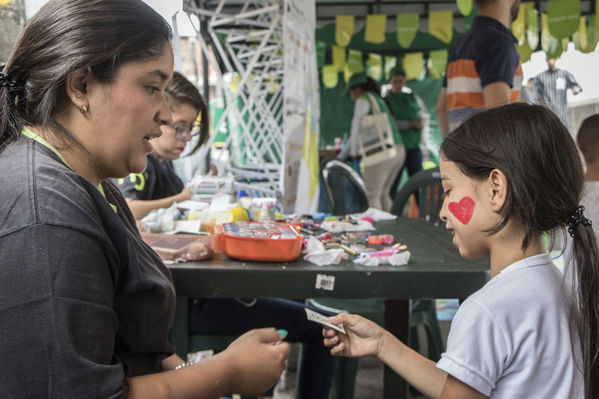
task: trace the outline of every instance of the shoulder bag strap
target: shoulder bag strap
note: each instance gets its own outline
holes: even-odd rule
[[[379,118],[381,114],[381,112],[380,108],[376,99],[372,93],[366,92],[368,93],[366,93],[371,103],[372,112],[374,117],[374,121],[378,132],[381,143],[385,143],[385,133],[383,132],[383,128],[380,123]]]

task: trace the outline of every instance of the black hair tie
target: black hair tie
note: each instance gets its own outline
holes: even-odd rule
[[[581,204],[570,217],[569,225],[568,227],[568,231],[571,237],[574,237],[575,230],[578,225],[581,224],[584,226],[592,226],[592,221],[586,218],[583,213],[585,208]]]
[[[2,72],[0,72],[0,87],[8,87],[9,90],[19,89],[19,90],[24,88],[24,83],[21,81],[12,79],[9,75]],[[0,65],[0,70],[4,69],[4,65],[2,65],[1,67]]]

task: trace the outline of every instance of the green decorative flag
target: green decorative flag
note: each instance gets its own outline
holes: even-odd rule
[[[338,45],[342,47],[346,47],[349,43],[354,32],[354,15],[336,15],[336,27],[335,38]]]
[[[550,34],[557,39],[569,37],[574,33],[575,33],[579,26],[579,20],[581,15],[580,8],[580,0],[550,0],[547,4],[547,12],[548,26]]]
[[[433,78],[438,79],[444,74],[446,68],[448,55],[448,50],[437,50],[429,52],[428,66],[428,70],[430,74]]]
[[[466,16],[470,14],[473,8],[472,5],[472,0],[457,0],[457,5],[459,10],[463,16]]]
[[[541,32],[541,48],[547,53],[549,50],[550,43],[551,37],[548,27],[547,20],[547,15],[543,13],[541,16],[542,27]]]
[[[526,26],[527,12],[529,3],[521,3],[521,5],[516,19],[512,22],[511,26],[511,30],[513,34],[517,39],[519,43],[522,43],[526,33]]]
[[[397,64],[397,60],[396,57],[388,56],[387,55],[384,59],[384,72],[385,70],[384,78],[389,80],[391,71]]]
[[[537,49],[539,43],[538,16],[538,11],[532,7],[527,7],[527,26],[526,39],[527,37],[529,47],[534,51]]]
[[[322,68],[325,63],[326,53],[326,44],[322,42],[318,41],[316,43],[317,60],[317,64],[318,68]]]
[[[578,31],[573,34],[573,40],[575,44],[575,48],[579,51],[584,52],[589,46],[589,39],[588,35],[586,17],[582,16],[580,19]]]
[[[386,19],[386,15],[382,14],[376,15],[367,15],[366,22],[364,40],[369,43],[380,44],[385,41]]]
[[[553,37],[551,37],[549,43],[549,47],[546,53],[547,58],[559,58],[563,51],[562,43],[561,40],[559,40]]]
[[[338,82],[338,71],[335,65],[325,65],[322,69],[322,75],[323,83],[326,88],[333,88],[337,86]]]
[[[362,52],[357,50],[350,49],[349,51],[347,63],[348,69],[353,73],[362,72],[364,69],[362,57]]]
[[[345,82],[349,82],[349,80],[353,73],[350,70],[348,64],[345,64],[344,69],[344,78]]]
[[[470,14],[464,17],[464,24],[465,32],[469,31],[473,22],[475,18],[478,14],[478,10],[475,6],[475,8],[473,8]]]
[[[587,48],[582,52],[586,53],[590,53],[594,51],[597,46],[597,44],[599,41],[599,30],[595,28],[596,27],[592,24],[591,23],[588,27],[588,37],[589,39]]]
[[[333,64],[337,69],[339,71],[343,71],[345,67],[346,63],[346,52],[345,48],[340,47],[333,45],[332,48],[332,58]]]
[[[520,60],[522,64],[523,63],[527,62],[530,58],[532,54],[532,51],[529,45],[527,40],[523,40],[522,44],[517,47],[517,51],[520,56]]]
[[[452,23],[453,19],[453,13],[450,9],[449,11],[433,11],[429,13],[429,33],[443,42],[447,44],[450,43],[453,35]]]
[[[410,53],[406,54],[403,58],[402,66],[403,66],[406,73],[406,80],[415,79],[419,77],[422,73],[424,68],[423,67],[423,53],[419,52],[415,53]]]
[[[382,57],[378,54],[370,53],[368,62],[369,66],[368,71],[368,75],[377,81],[382,79]]]
[[[409,13],[407,14],[398,14],[396,19],[397,23],[396,31],[397,39],[398,43],[404,48],[409,48],[411,45],[418,31],[419,23],[419,13]]]

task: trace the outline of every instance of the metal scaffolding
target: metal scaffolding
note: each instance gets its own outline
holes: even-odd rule
[[[232,15],[221,12],[229,0],[220,0],[216,9],[208,10],[200,7],[194,1],[185,0],[184,11],[197,16],[200,22],[197,39],[211,69],[216,73],[217,87],[225,99],[225,109],[213,131],[218,131],[229,120],[234,119],[238,125],[238,140],[231,126],[224,147],[242,156],[230,157],[229,169],[237,178],[247,181],[237,185],[261,196],[281,197],[279,179],[284,152],[283,115],[283,46],[282,24],[283,0],[246,0],[239,13]]]

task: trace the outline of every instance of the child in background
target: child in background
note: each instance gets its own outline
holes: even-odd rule
[[[378,325],[356,315],[342,314],[328,319],[333,323],[343,323],[347,336],[326,327],[323,331],[325,345],[331,347],[331,354],[355,357],[371,355],[377,356],[415,387],[431,398],[599,398],[599,290],[599,255],[591,224],[578,204],[583,186],[583,170],[575,145],[568,131],[556,115],[544,107],[517,103],[489,110],[473,116],[448,136],[441,146],[440,168],[445,195],[441,216],[464,258],[490,257],[490,281],[466,300],[459,309],[451,325],[446,351],[437,365],[412,350]],[[544,249],[542,233],[567,226],[574,244],[576,282],[570,286]]]
[[[191,140],[193,136],[199,134],[199,139],[195,147],[190,151],[189,155],[197,151],[208,138],[209,133],[208,124],[208,113],[206,105],[202,97],[194,85],[179,73],[174,72],[173,77],[168,84],[165,90],[165,97],[174,119],[171,124],[161,126],[162,135],[151,141],[153,153],[147,155],[147,169],[142,173],[132,174],[123,179],[118,179],[118,184],[135,218],[141,219],[153,210],[170,207],[173,203],[187,200],[191,198],[191,191],[184,187],[183,183],[173,169],[172,161],[178,158],[185,149],[186,143]]]
[[[298,399],[326,399],[329,393],[334,369],[334,359],[322,344],[320,325],[307,320],[303,303],[292,300],[275,298],[198,298],[190,300],[189,312],[190,334],[242,334],[256,326],[275,327],[288,330],[287,342],[301,342],[303,346],[301,367],[299,371],[298,392]],[[133,213],[138,220],[153,209],[165,207],[189,198],[189,190],[183,188],[183,184],[172,168],[171,161],[179,157],[186,142],[190,140],[192,125],[199,112],[202,116],[200,127],[200,140],[194,151],[207,139],[208,125],[205,103],[195,86],[180,74],[175,72],[172,79],[165,88],[165,96],[173,117],[173,124],[161,126],[163,135],[153,140],[154,154],[148,154],[148,168],[141,174],[135,174],[119,181],[121,189],[126,197]],[[325,314],[322,309],[312,309]],[[273,391],[268,391],[266,396],[270,396]]]

